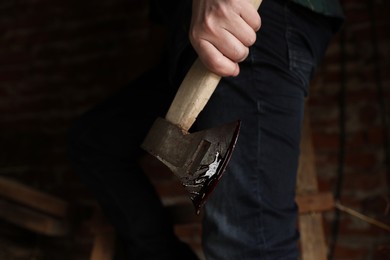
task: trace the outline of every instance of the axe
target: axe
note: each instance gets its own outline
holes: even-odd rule
[[[230,159],[238,137],[241,123],[240,120],[223,125],[193,133],[189,133],[189,130],[195,121],[198,115],[205,106],[213,93],[219,82],[221,77],[207,70],[207,69],[198,58],[191,67],[183,80],[165,117],[156,119],[140,147],[163,163],[171,171],[177,176],[189,195],[195,209],[196,214],[199,214],[201,207],[202,207],[222,176]],[[255,8],[259,7],[261,0],[253,0]]]

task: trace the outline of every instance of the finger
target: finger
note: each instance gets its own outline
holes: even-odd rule
[[[255,32],[259,30],[261,26],[261,18],[259,14],[257,9],[253,7],[253,5],[252,1],[244,1],[240,4],[242,4],[239,14],[242,18]]]
[[[256,40],[256,33],[254,29],[242,19],[242,17],[235,15],[228,21],[229,23],[224,26],[224,28],[237,38],[241,43],[247,47],[248,47],[254,44]]]
[[[194,46],[197,52],[200,59],[206,67],[208,69],[212,72],[223,77],[228,76],[237,76],[239,73],[239,69],[238,64],[225,56],[211,43],[205,40],[202,40],[197,47]]]
[[[210,41],[222,54],[234,62],[240,62],[242,61],[248,56],[249,52],[249,48],[243,44],[243,42],[230,32],[225,29],[221,31],[220,35],[221,36]]]
[[[248,56],[249,52],[249,48],[242,43],[240,39],[239,39],[225,28],[219,26],[211,32],[213,33],[209,33],[195,34],[198,32],[194,31],[190,36],[191,42],[198,54],[202,51],[204,56],[207,53],[213,53],[214,56],[215,57],[219,57],[214,52],[217,50],[224,56],[229,59],[234,63],[241,62]],[[253,35],[254,33],[253,30],[246,25],[248,31],[252,31]],[[211,44],[215,49],[211,50],[209,44]],[[206,51],[204,51],[203,48],[210,48]],[[242,24],[246,24],[243,21]],[[254,34],[254,40],[256,36]]]

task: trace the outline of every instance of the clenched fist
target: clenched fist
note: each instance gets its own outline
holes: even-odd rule
[[[237,76],[239,73],[239,67],[238,63],[242,61],[248,56],[249,48],[256,41],[256,31],[260,29],[261,23],[260,16],[250,0],[193,0],[192,7],[192,17],[189,37],[192,44],[200,59],[209,70],[221,76]]]

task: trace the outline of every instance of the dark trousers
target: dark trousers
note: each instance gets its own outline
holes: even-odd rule
[[[239,76],[234,78],[224,78],[221,82],[209,103],[196,122],[203,127],[209,127],[236,119],[242,119],[242,125],[236,148],[223,178],[205,206],[205,217],[203,223],[203,247],[208,260],[259,259],[298,259],[299,251],[297,245],[299,234],[296,226],[297,218],[297,207],[295,203],[296,176],[298,166],[301,125],[303,119],[305,99],[309,91],[308,87],[317,65],[322,58],[333,33],[328,19],[288,1],[264,0],[260,8],[260,15],[262,19],[262,26],[257,35],[257,41],[250,49],[249,57],[240,65],[241,71]]]
[[[251,47],[249,56],[241,65],[240,76],[222,79],[211,99],[196,121],[196,129],[204,129],[241,119],[242,125],[237,144],[224,176],[206,203],[202,237],[203,246],[207,259],[225,260],[230,259],[298,259],[297,243],[299,236],[296,227],[295,181],[298,161],[301,125],[309,83],[317,65],[323,56],[332,33],[329,19],[286,1],[264,0],[260,8],[262,27],[258,33],[255,45]],[[195,259],[194,254],[174,236],[172,226],[165,215],[161,202],[149,181],[136,163],[141,153],[140,144],[157,116],[164,116],[178,87],[169,80],[168,74],[172,75],[171,64],[164,62],[132,82],[106,101],[79,118],[69,132],[69,149],[70,161],[83,180],[94,193],[109,218],[116,227],[133,259]],[[183,55],[177,60],[181,63],[174,68],[188,68],[194,59],[193,55]]]

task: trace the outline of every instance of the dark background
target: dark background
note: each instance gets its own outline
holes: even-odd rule
[[[74,119],[150,67],[159,59],[165,31],[159,26],[150,22],[147,1],[129,0],[91,1],[1,0],[0,8],[0,176],[4,176],[59,197],[73,204],[89,205],[94,203],[93,199],[67,162],[65,154],[66,132]],[[320,68],[312,83],[307,110],[311,117],[319,184],[322,191],[336,191],[335,195],[345,205],[385,223],[389,224],[390,214],[388,141],[389,137],[390,51],[390,2],[385,0],[343,0],[343,4],[347,18],[343,28],[335,37]],[[4,221],[0,220],[0,255],[10,257],[4,259],[61,259],[52,257],[55,252],[67,259],[87,259],[92,241],[92,236],[81,227],[75,237],[59,238],[49,238],[31,233]],[[350,215],[341,212],[340,219],[340,231],[334,259],[343,260],[390,259],[390,236],[388,232]],[[193,225],[177,230],[178,234],[196,249],[200,250],[199,225]],[[156,182],[159,190],[166,200],[176,200],[175,186],[166,181]],[[327,236],[331,240],[334,211],[324,213]],[[339,170],[343,168],[342,183],[339,177]]]

